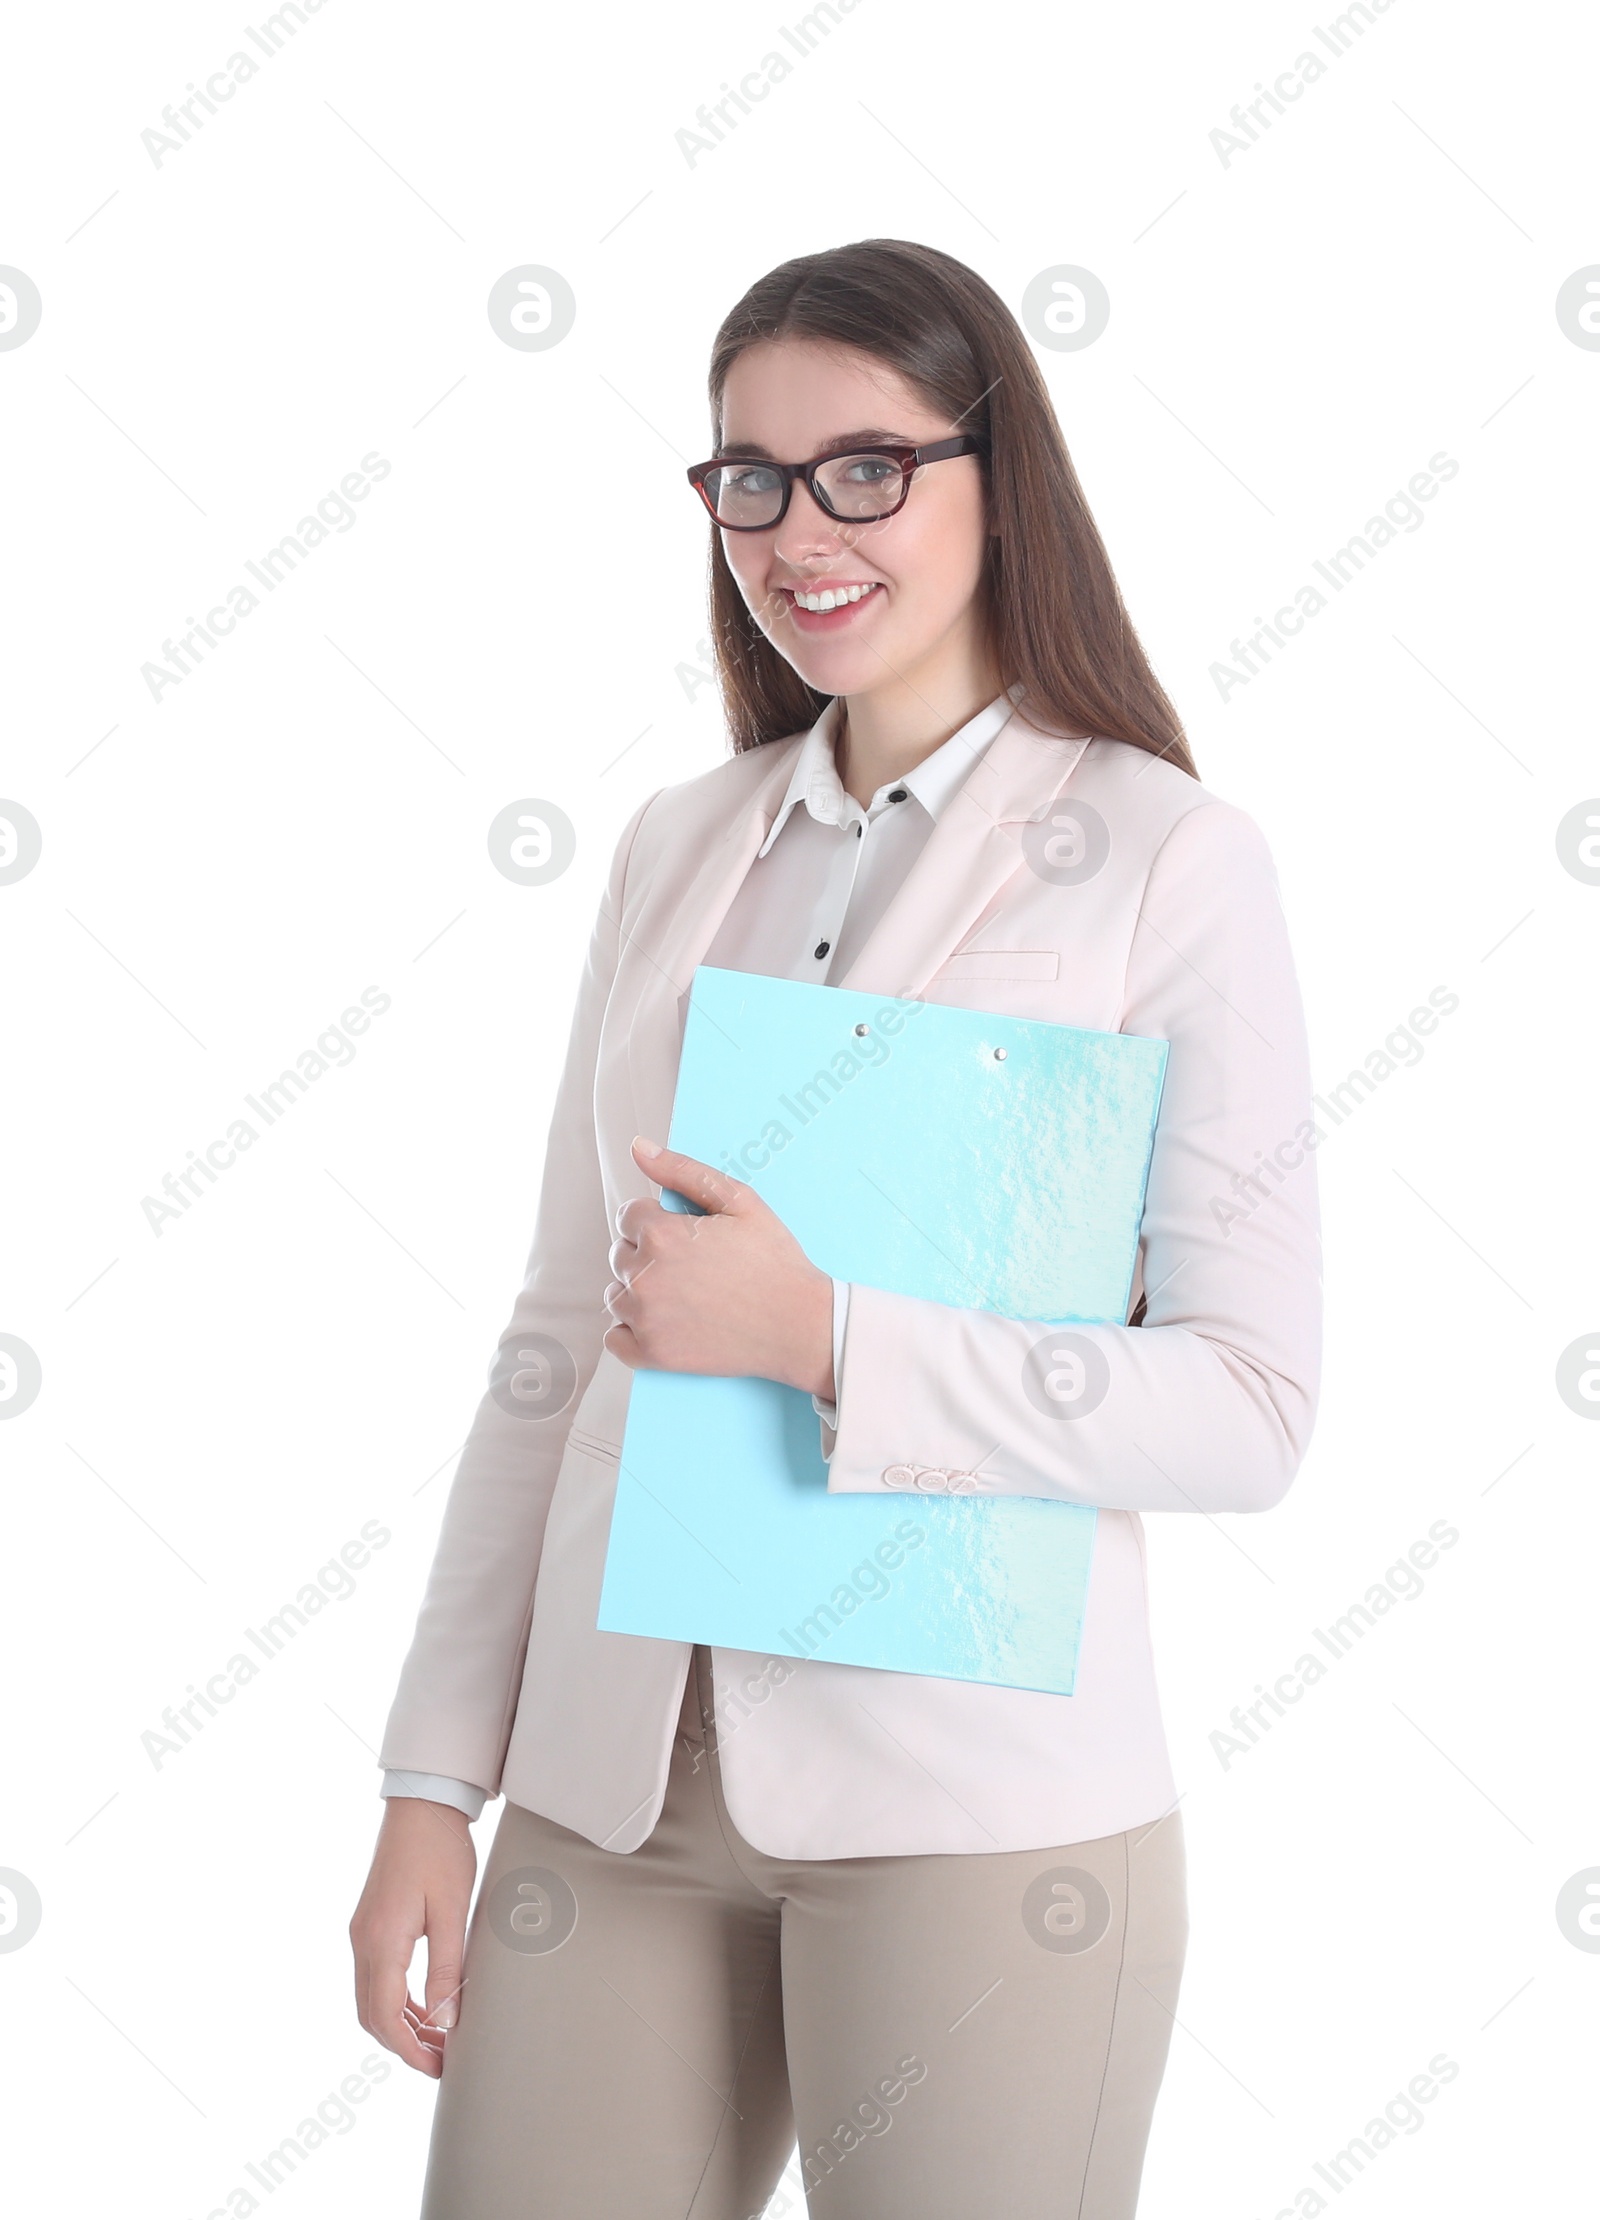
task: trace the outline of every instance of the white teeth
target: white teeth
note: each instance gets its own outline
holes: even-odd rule
[[[796,590],[794,596],[797,605],[818,613],[827,612],[848,602],[853,603],[876,589],[876,582],[866,585],[854,585],[846,588],[828,589],[813,593],[807,593]]]

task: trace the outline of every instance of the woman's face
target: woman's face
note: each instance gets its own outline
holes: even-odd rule
[[[831,516],[814,501],[803,480],[795,481],[786,516],[770,530],[722,532],[726,558],[746,602],[769,640],[810,686],[827,695],[857,695],[931,676],[938,665],[984,663],[982,610],[975,597],[984,565],[987,524],[980,458],[969,453],[921,467],[898,514],[873,522],[847,522]],[[965,429],[923,401],[893,368],[867,353],[806,340],[757,342],[737,357],[725,384],[722,452],[793,462],[812,459],[837,442],[927,444]],[[870,587],[859,599],[818,615],[797,604],[795,593]]]

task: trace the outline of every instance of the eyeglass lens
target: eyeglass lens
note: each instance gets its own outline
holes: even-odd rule
[[[901,499],[905,475],[894,456],[865,452],[831,458],[817,470],[817,487],[824,506],[843,519],[855,521],[871,520],[892,511]],[[706,474],[705,487],[719,521],[734,526],[758,526],[775,521],[782,505],[783,478],[776,469],[758,462],[727,463]]]

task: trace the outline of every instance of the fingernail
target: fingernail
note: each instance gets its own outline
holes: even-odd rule
[[[447,2001],[440,2006],[434,2015],[435,2025],[444,2030],[453,2029],[456,2024],[456,2009],[454,2003]]]
[[[659,1156],[662,1152],[661,1146],[641,1135],[636,1135],[632,1146],[640,1153],[647,1157],[652,1158]]]

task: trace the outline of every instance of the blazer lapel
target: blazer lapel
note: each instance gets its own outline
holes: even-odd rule
[[[1038,732],[1014,711],[942,813],[928,842],[839,986],[907,998],[916,997],[1023,860],[1015,825],[1044,811],[1076,765],[1089,740],[1065,740]],[[773,766],[719,836],[712,829],[703,854],[661,937],[650,946],[631,941],[644,966],[628,1032],[628,1061],[632,1073],[639,1129],[665,1138],[691,980],[769,830],[792,771],[794,746],[775,742]]]
[[[1015,711],[941,814],[928,841],[839,986],[914,999],[1024,860],[1015,826],[1043,811],[1065,783],[1089,743],[1088,738],[1062,739],[1038,731]]]
[[[670,923],[653,955],[655,963],[670,977],[679,995],[687,992],[694,972],[727,912],[774,819],[793,766],[795,747],[779,743],[773,749],[776,760],[719,839],[713,831],[691,882],[676,906]]]
[[[650,944],[629,934],[631,953],[642,959],[627,1035],[627,1054],[635,1098],[636,1128],[664,1141],[666,1136],[692,978],[766,836],[788,784],[795,751],[793,745],[773,743],[773,764],[719,836],[714,826],[704,839],[702,854],[662,933]]]

